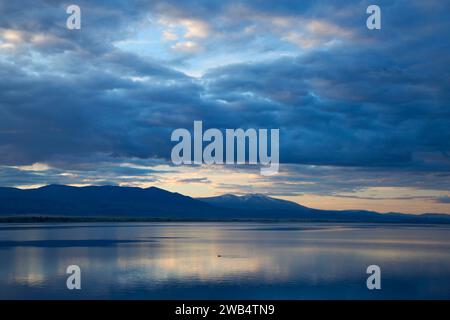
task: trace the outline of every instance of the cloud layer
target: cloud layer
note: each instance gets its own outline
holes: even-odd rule
[[[65,29],[66,3],[57,1],[1,2],[0,7],[0,144],[1,185],[43,184],[51,182],[82,183],[91,176],[95,182],[126,183],[136,182],[144,176],[150,182],[157,178],[154,172],[121,172],[126,162],[145,162],[145,167],[167,163],[172,145],[169,135],[175,127],[191,128],[194,120],[202,120],[205,127],[226,128],[280,128],[280,155],[286,173],[272,179],[266,190],[284,195],[307,192],[329,194],[380,186],[441,190],[448,190],[450,170],[450,72],[449,5],[442,1],[379,1],[382,11],[382,31],[369,31],[365,26],[367,1],[135,1],[78,1],[82,11],[82,30]],[[327,180],[311,181],[302,172],[316,166],[319,174],[334,172]],[[187,183],[214,185],[200,172],[198,177],[180,177],[175,180]],[[23,168],[38,163],[45,164],[51,169],[34,172]],[[76,179],[61,174],[77,171]]]

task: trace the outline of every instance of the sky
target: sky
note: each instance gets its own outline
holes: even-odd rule
[[[307,206],[326,209],[363,209],[387,212],[421,213],[430,212],[450,213],[450,18],[450,3],[441,0],[335,1],[263,0],[247,1],[180,0],[158,1],[77,1],[35,0],[13,1],[0,0],[0,186],[31,188],[49,184],[91,185],[154,186],[196,197],[233,193],[237,194],[260,193],[297,202]],[[262,176],[257,165],[173,165],[169,156],[174,143],[169,140],[175,128],[191,129],[195,120],[202,120],[205,128],[272,128],[280,130],[280,172],[274,176]],[[368,30],[366,8],[372,4],[380,5],[382,16],[382,30]],[[68,30],[66,9],[71,3],[81,7],[81,30]]]

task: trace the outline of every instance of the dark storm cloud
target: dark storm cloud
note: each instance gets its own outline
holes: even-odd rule
[[[320,164],[384,166],[415,165],[425,166],[430,157],[441,157],[439,163],[448,168],[450,144],[450,110],[448,106],[448,75],[436,69],[433,75],[423,75],[431,72],[425,63],[423,68],[412,62],[399,70],[394,61],[374,53],[370,50],[344,49],[339,51],[316,53],[312,56],[284,59],[257,65],[238,65],[226,67],[211,72],[207,75],[210,91],[229,103],[230,107],[240,114],[238,126],[255,120],[254,111],[259,99],[267,98],[260,106],[257,118],[262,126],[278,125],[281,129],[282,141],[282,160],[289,162]],[[351,57],[358,58],[359,64],[347,61]],[[449,62],[447,57],[442,63],[443,68]]]
[[[38,162],[47,163],[61,169],[84,165],[82,159],[108,159],[112,162],[129,158],[169,158],[171,149],[170,132],[179,127],[191,128],[193,120],[202,120],[206,127],[229,128],[280,128],[281,161],[287,163],[339,166],[404,171],[419,171],[447,187],[448,176],[435,176],[450,171],[450,78],[450,51],[448,5],[439,1],[380,1],[383,11],[383,28],[378,34],[365,29],[367,1],[209,1],[81,1],[83,23],[82,32],[69,32],[65,27],[65,2],[53,1],[1,2],[0,7],[0,31],[13,30],[20,32],[14,52],[0,51],[0,165],[26,165]],[[207,49],[238,51],[247,41],[264,51],[278,46],[283,30],[263,38],[274,26],[268,22],[280,17],[302,21],[326,21],[325,30],[314,28],[306,35],[316,46],[289,56],[232,64],[210,70],[200,79],[190,77],[165,62],[165,58],[121,50],[112,44],[116,41],[126,40],[142,21],[153,15],[199,19],[210,25],[211,33],[204,41]],[[360,181],[339,177],[341,185],[333,184],[326,188],[350,189],[364,185],[364,179],[370,179],[378,173],[366,170]],[[427,185],[428,178],[416,182],[405,175],[390,184]],[[40,179],[25,172],[16,181],[34,180],[38,184]],[[15,172],[5,170],[8,184],[13,182]],[[242,29],[257,25],[257,32],[245,34]],[[343,41],[342,45],[322,46],[333,40]],[[298,31],[301,25],[294,24],[292,31]]]

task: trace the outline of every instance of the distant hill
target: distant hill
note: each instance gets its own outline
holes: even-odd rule
[[[258,194],[250,194],[241,196],[237,196],[232,194],[225,194],[225,195],[213,197],[201,198],[197,198],[200,200],[209,204],[221,207],[236,209],[255,210],[301,210],[311,210],[311,209],[300,205],[294,202],[278,199],[272,198],[264,195]]]
[[[342,211],[313,209],[288,201],[257,194],[238,196],[230,194],[214,197],[196,199],[154,187],[146,188],[103,186],[76,187],[60,185],[50,185],[41,188],[24,190],[13,188],[0,188],[0,217],[4,220],[9,216],[8,221],[12,221],[18,217],[41,217],[90,218],[107,219],[116,218],[127,219],[190,220],[252,220],[256,219],[343,222],[394,222],[417,223],[450,223],[450,215],[437,214],[412,215],[397,213],[380,214],[376,212],[360,210],[348,210]]]
[[[103,186],[75,187],[60,185],[50,185],[40,188],[23,190],[12,188],[0,188],[0,215],[26,215],[59,216],[107,216],[111,217],[144,216],[167,218],[184,216],[188,218],[206,218],[214,208],[207,204],[193,198],[154,187],[144,189],[129,187]]]
[[[223,208],[230,208],[247,212],[251,211],[253,215],[268,218],[277,216],[283,219],[296,219],[316,221],[337,221],[360,222],[409,222],[414,223],[418,222],[423,223],[450,223],[450,215],[444,214],[427,214],[417,215],[398,213],[390,213],[382,214],[377,212],[364,210],[323,210],[306,207],[294,202],[278,199],[259,194],[251,194],[239,196],[231,194],[226,194],[221,196],[201,198],[197,198],[206,203]]]

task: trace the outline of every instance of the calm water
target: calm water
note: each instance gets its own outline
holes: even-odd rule
[[[311,223],[285,224],[238,223],[86,223],[79,224],[0,224],[0,298],[39,299],[55,298],[122,299],[325,299],[431,298],[450,299],[450,226],[424,226],[353,224],[315,224]],[[66,267],[74,263],[82,268],[82,291],[69,291],[66,287]],[[372,264],[380,265],[382,272],[382,290],[370,292],[366,287],[366,267]]]

